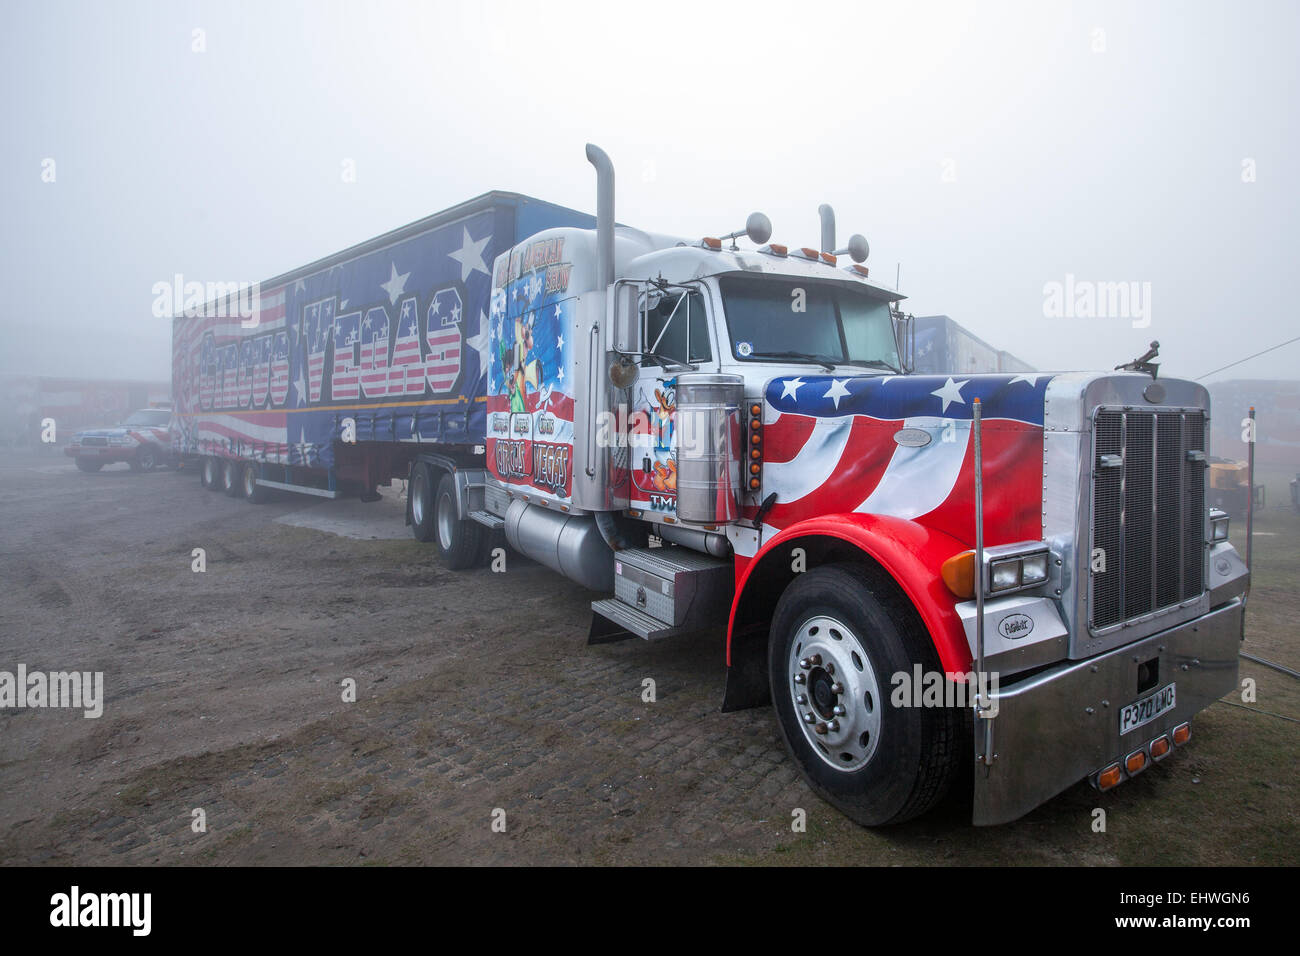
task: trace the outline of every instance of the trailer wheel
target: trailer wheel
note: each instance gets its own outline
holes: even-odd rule
[[[220,486],[227,496],[238,497],[242,489],[242,484],[240,478],[239,463],[233,459],[227,459],[222,462]]]
[[[426,542],[433,541],[435,534],[434,505],[434,484],[432,470],[428,464],[417,462],[412,471],[408,493],[412,527],[414,536],[419,541]]]
[[[257,484],[258,470],[256,465],[250,462],[244,465],[242,472],[241,492],[243,497],[252,504],[260,504],[266,502],[268,489],[263,486]]]
[[[221,479],[221,465],[218,459],[212,456],[205,456],[202,460],[200,467],[200,477],[201,485],[208,490],[215,491],[219,490]]]
[[[473,520],[460,520],[457,512],[454,479],[451,474],[444,474],[439,482],[435,503],[437,535],[435,539],[441,556],[451,569],[456,570],[467,568],[476,564],[482,555],[481,549],[484,527]]]
[[[769,672],[773,702],[787,747],[814,792],[865,827],[898,823],[926,812],[942,799],[956,775],[960,714],[945,707],[891,706],[892,674],[904,673],[911,680],[915,663],[927,672],[942,672],[929,636],[909,608],[894,595],[869,586],[859,566],[839,563],[801,573],[780,598],[772,623],[769,647]]]
[[[103,462],[80,457],[76,457],[74,460],[77,468],[83,472],[88,473],[98,472],[103,466]]]

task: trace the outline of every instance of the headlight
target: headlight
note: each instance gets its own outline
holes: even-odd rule
[[[1026,586],[1045,582],[1048,577],[1048,555],[1046,551],[1023,557],[1021,564],[1022,570],[1022,583]]]
[[[1043,542],[1026,542],[1020,544],[1000,546],[988,549],[985,553],[987,591],[991,594],[999,594],[1031,587],[1042,584],[1048,580],[1048,569],[1049,553]]]
[[[1211,543],[1225,542],[1228,540],[1229,530],[1229,516],[1225,513],[1217,509],[1211,509],[1210,513]]]

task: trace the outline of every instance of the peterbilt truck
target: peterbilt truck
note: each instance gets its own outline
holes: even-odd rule
[[[771,225],[758,213],[733,234],[693,239],[649,233],[614,222],[614,168],[602,150],[588,145],[599,191],[595,228],[562,224],[524,236],[494,257],[488,303],[474,341],[480,379],[458,378],[459,394],[483,397],[482,428],[409,451],[407,521],[454,569],[478,565],[499,540],[593,592],[590,641],[691,639],[711,631],[726,633],[725,710],[771,704],[793,760],[815,792],[862,825],[887,825],[925,813],[957,786],[970,789],[975,824],[1010,822],[1081,780],[1108,791],[1189,743],[1192,717],[1235,686],[1248,572],[1227,539],[1227,518],[1206,507],[1209,399],[1202,385],[1135,372],[917,375],[910,371],[912,336],[901,293],[872,276],[861,236],[837,250],[832,212],[823,206],[820,242],[804,248],[771,242]],[[432,323],[437,290],[412,306]],[[312,304],[287,319],[314,330]],[[343,452],[337,417],[327,442]]]

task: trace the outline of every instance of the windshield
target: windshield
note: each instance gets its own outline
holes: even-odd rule
[[[897,369],[899,365],[889,304],[844,287],[791,280],[762,280],[746,278],[723,278],[720,282],[725,314],[731,337],[733,355],[741,361],[800,361],[824,364],[848,364]]]
[[[170,412],[162,409],[151,409],[133,412],[123,423],[124,425],[139,426],[166,426],[170,420]]]

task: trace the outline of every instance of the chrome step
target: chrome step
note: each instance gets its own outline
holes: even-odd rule
[[[497,530],[503,528],[505,523],[503,518],[484,510],[478,510],[467,513],[469,518],[493,530]]]
[[[682,633],[682,629],[665,623],[626,604],[615,597],[592,602],[593,617],[588,643],[593,644],[620,640],[633,636],[649,641],[658,640]]]

